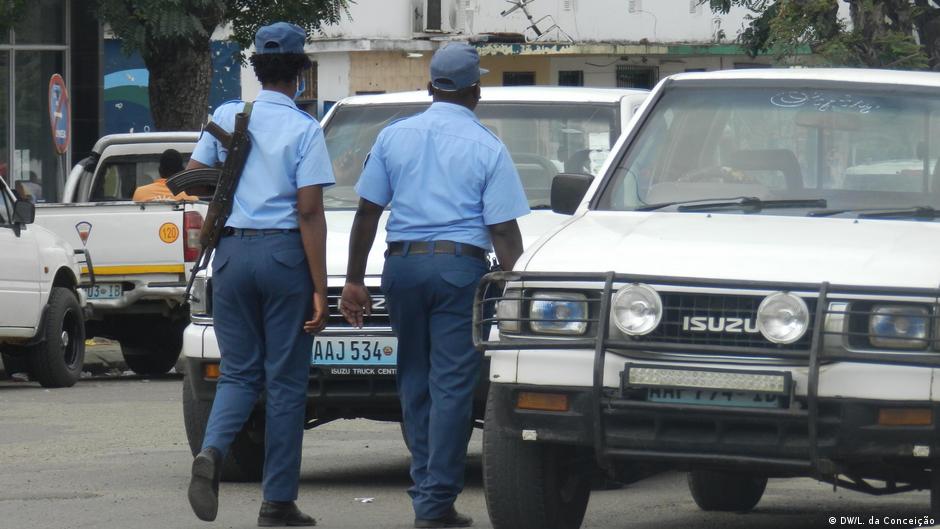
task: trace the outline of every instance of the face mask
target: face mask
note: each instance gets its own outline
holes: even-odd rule
[[[298,77],[298,84],[296,92],[294,98],[294,100],[296,100],[302,95],[305,90],[305,79],[302,77]]]

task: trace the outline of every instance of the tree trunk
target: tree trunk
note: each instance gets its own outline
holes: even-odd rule
[[[151,49],[155,52],[145,55],[144,60],[150,74],[149,87],[150,108],[157,131],[199,130],[205,122],[208,114],[208,104],[212,72],[211,57],[209,39],[188,46],[178,41],[163,45],[155,44]]]

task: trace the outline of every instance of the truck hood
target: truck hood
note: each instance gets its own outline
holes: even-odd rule
[[[328,231],[327,242],[327,268],[329,276],[345,276],[347,261],[350,235],[355,214],[355,210],[327,210],[326,217]],[[569,217],[557,214],[547,210],[537,210],[518,220],[523,239],[524,247],[529,247],[543,235],[549,232],[556,226]],[[384,260],[384,252],[386,248],[386,237],[385,226],[388,219],[387,210],[381,218],[374,245],[370,253],[366,272],[367,276],[381,276]]]
[[[616,272],[642,275],[777,282],[829,283],[842,285],[937,288],[940,284],[940,222],[829,218],[811,218],[795,216],[650,212],[608,212],[590,211],[544,239],[520,260],[526,271],[585,272]]]
[[[327,275],[334,278],[345,278],[348,254],[348,248],[355,210],[328,210],[326,214],[327,228]],[[532,246],[541,237],[546,234],[563,221],[570,218],[547,210],[537,210],[518,220],[525,248]],[[384,253],[386,246],[385,227],[388,217],[388,212],[384,212],[380,220],[379,229],[368,260],[366,276],[381,276],[384,260]],[[211,276],[211,267],[206,273]]]

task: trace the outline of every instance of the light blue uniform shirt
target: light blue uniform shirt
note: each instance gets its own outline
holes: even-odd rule
[[[491,240],[487,226],[512,220],[529,213],[528,202],[517,171],[505,146],[494,134],[482,125],[471,110],[455,104],[436,102],[424,113],[391,124],[380,133],[366,162],[356,189],[361,198],[381,206],[392,205],[387,227],[387,241],[421,241],[448,240],[491,249]]]
[[[297,189],[312,185],[332,185],[335,181],[322,130],[315,118],[297,108],[293,101],[285,95],[274,91],[262,90],[255,101],[249,123],[248,130],[251,141],[251,148],[236,191],[231,214],[226,223],[229,227],[259,229],[290,229],[298,227],[297,210]],[[225,160],[227,151],[214,136],[203,132],[192,154],[192,159],[209,166]],[[213,114],[212,120],[230,133],[234,128],[235,115],[245,107],[241,101],[232,101],[219,106]]]

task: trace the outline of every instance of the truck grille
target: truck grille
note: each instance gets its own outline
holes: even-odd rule
[[[663,318],[656,330],[638,340],[643,342],[717,346],[761,348],[772,350],[786,349],[791,350],[808,350],[811,344],[813,317],[810,317],[810,327],[802,338],[793,344],[781,345],[768,341],[756,328],[757,310],[764,296],[660,292],[664,307]],[[815,311],[816,299],[804,298],[812,316]],[[693,330],[696,322],[700,330]],[[735,329],[730,333],[727,328]],[[707,329],[701,330],[703,324]]]
[[[390,327],[390,319],[386,305],[384,294],[376,287],[370,287],[369,291],[372,296],[373,302],[372,315],[364,319],[364,327]],[[349,326],[339,309],[339,304],[342,292],[342,287],[332,287],[328,289],[328,301],[330,316],[328,323],[328,327],[336,328],[349,327]]]

